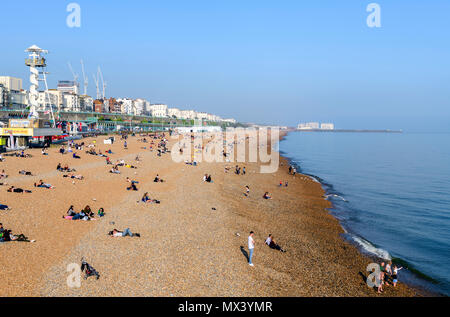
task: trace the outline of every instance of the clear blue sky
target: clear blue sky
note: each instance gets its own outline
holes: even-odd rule
[[[89,94],[95,95],[92,74],[100,64],[107,82],[107,96],[145,98],[153,102],[162,102],[174,107],[191,108],[245,121],[292,125],[305,121],[332,121],[340,128],[402,128],[408,131],[450,132],[450,1],[391,0],[387,1],[335,0],[286,1],[244,0],[115,1],[111,0],[2,1],[0,9],[1,42],[0,47],[0,74],[22,77],[28,90],[28,71],[24,64],[24,49],[33,44],[49,50],[48,60],[49,84],[55,88],[57,79],[72,79],[66,62],[71,61],[76,71],[81,75],[79,59],[84,58],[89,77]],[[366,5],[375,1],[381,5],[381,29],[368,28],[366,24]],[[66,5],[75,1],[81,5],[81,28],[67,28],[66,23]]]

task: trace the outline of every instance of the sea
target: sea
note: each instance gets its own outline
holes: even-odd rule
[[[296,166],[298,171],[311,177],[316,181],[321,183],[326,193],[325,197],[332,202],[333,207],[329,210],[340,222],[345,231],[343,238],[357,246],[361,252],[381,259],[390,260],[404,268],[399,273],[399,281],[437,294],[450,295],[450,134],[380,133],[291,132],[278,144],[280,153]]]

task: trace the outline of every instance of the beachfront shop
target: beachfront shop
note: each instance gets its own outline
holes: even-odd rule
[[[4,127],[0,128],[0,149],[4,151],[7,150],[15,150],[27,148],[33,140],[42,140],[44,144],[50,144],[53,136],[61,135],[62,133],[60,129],[51,128],[50,123],[43,120],[23,119],[10,119],[9,122],[8,127]]]

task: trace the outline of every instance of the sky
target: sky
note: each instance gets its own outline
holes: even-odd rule
[[[255,0],[128,0],[44,0],[2,1],[0,9],[0,26],[3,34],[0,43],[0,74],[24,78],[24,88],[29,89],[29,71],[24,64],[25,49],[34,44],[50,51],[47,57],[49,88],[55,88],[58,80],[73,79],[67,64],[69,60],[81,78],[80,58],[84,60],[89,83],[88,94],[95,96],[94,74],[100,64],[107,86],[106,97],[144,98],[153,103],[164,103],[172,107],[210,112],[227,118],[232,117],[240,121],[295,126],[299,123],[311,121],[334,122],[337,128],[398,129],[413,132],[450,132],[450,0],[419,1],[415,0],[364,1],[360,0],[281,0],[277,1]],[[367,27],[367,5],[376,1],[381,7],[381,28]],[[67,26],[67,4],[77,2],[81,9],[81,27],[72,29]]]

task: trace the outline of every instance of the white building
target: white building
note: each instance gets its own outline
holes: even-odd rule
[[[9,94],[9,102],[12,106],[13,107],[17,106],[21,108],[24,107],[28,106],[29,100],[28,92],[26,91],[10,91]]]
[[[62,98],[63,96],[63,105],[62,110],[65,111],[74,111],[72,112],[80,111],[80,107],[78,95],[71,93],[63,93]]]
[[[121,113],[124,114],[134,114],[133,109],[134,106],[133,105],[134,101],[132,99],[126,98],[121,98],[116,100],[121,104]]]
[[[334,124],[332,123],[322,123],[320,128],[323,130],[334,130]]]
[[[191,119],[191,120],[196,118],[196,112],[192,110],[181,110],[180,113],[180,118],[183,119]]]
[[[80,110],[89,112],[93,111],[93,103],[94,99],[91,97],[87,95],[81,95],[80,97],[79,95],[80,106]]]
[[[50,110],[50,107],[53,107],[53,109],[58,109],[59,101],[58,95],[56,94],[51,93],[43,91],[39,91],[41,92],[38,92],[38,106],[37,110],[39,111],[43,111]]]
[[[150,107],[151,112],[151,116],[156,117],[167,117],[168,115],[168,106],[164,104],[152,104]]]
[[[309,122],[307,123],[302,123],[298,125],[298,129],[304,129],[308,130],[313,129],[319,129],[319,122]]]
[[[222,122],[230,123],[235,124],[237,121],[235,119],[231,118],[227,119],[222,119]]]
[[[22,79],[9,76],[0,76],[0,84],[3,85],[6,90],[10,92],[20,92],[22,89]]]
[[[173,118],[173,117],[177,118],[181,118],[181,113],[180,109],[176,108],[168,108],[167,115],[168,113],[168,117]]]

